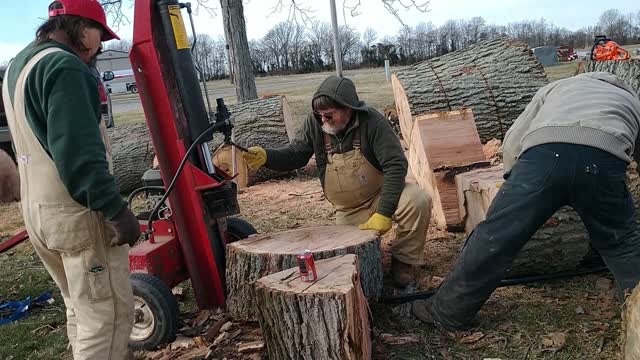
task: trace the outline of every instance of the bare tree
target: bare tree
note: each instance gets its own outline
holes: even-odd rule
[[[132,43],[131,40],[127,39],[121,39],[123,40],[115,41],[111,41],[107,43],[104,49],[105,51],[108,50],[113,50],[125,52],[129,53],[132,47]]]
[[[242,0],[220,0],[225,36],[230,53],[236,91],[236,95],[239,102],[243,102],[248,100],[257,99],[257,91],[253,69],[246,32],[246,26],[244,16],[244,10]]]
[[[373,28],[369,27],[368,26],[362,36],[362,39],[365,47],[368,48],[373,44],[374,44],[377,39],[377,33]]]

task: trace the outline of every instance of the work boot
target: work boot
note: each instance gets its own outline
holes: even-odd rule
[[[413,272],[412,265],[406,264],[394,258],[392,260],[392,271],[391,269],[393,280],[394,286],[398,288],[405,288],[413,279]]]
[[[444,321],[438,317],[435,313],[431,308],[428,300],[415,300],[412,305],[411,310],[414,316],[424,323],[432,325],[451,331],[466,331],[473,327],[468,324],[463,324]]]

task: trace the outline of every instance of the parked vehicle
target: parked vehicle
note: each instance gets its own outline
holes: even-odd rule
[[[98,71],[95,67],[91,67],[92,72],[95,74],[100,96],[102,121],[104,121],[107,128],[113,127],[114,123],[110,96],[106,89],[105,85],[100,76]],[[0,90],[0,148],[9,154],[13,158],[15,158],[11,142],[11,138],[4,108],[4,104],[2,98],[2,93]],[[6,68],[0,69],[0,89],[3,82]]]
[[[136,84],[134,75],[132,70],[128,69],[130,70],[105,71],[102,78],[106,83],[107,88],[109,93],[113,94],[124,93],[138,93],[138,89]]]

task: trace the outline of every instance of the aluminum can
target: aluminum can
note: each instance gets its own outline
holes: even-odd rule
[[[310,250],[304,250],[297,255],[297,259],[299,268],[300,277],[302,281],[307,282],[312,282],[317,280],[317,274],[313,254]]]

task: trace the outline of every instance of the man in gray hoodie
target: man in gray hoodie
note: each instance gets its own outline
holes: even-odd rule
[[[514,258],[534,233],[562,206],[569,205],[577,211],[589,232],[590,240],[614,275],[621,293],[634,288],[640,279],[640,235],[637,231],[632,199],[625,182],[626,168],[633,157],[637,162],[640,149],[637,144],[640,127],[640,101],[637,94],[626,84],[609,73],[593,72],[553,82],[540,89],[506,134],[504,140],[504,167],[506,180],[488,210],[486,220],[480,223],[469,237],[455,267],[433,297],[425,301],[416,301],[413,305],[413,314],[425,323],[437,324],[451,330],[464,330],[470,327],[477,313],[499,284]]]

